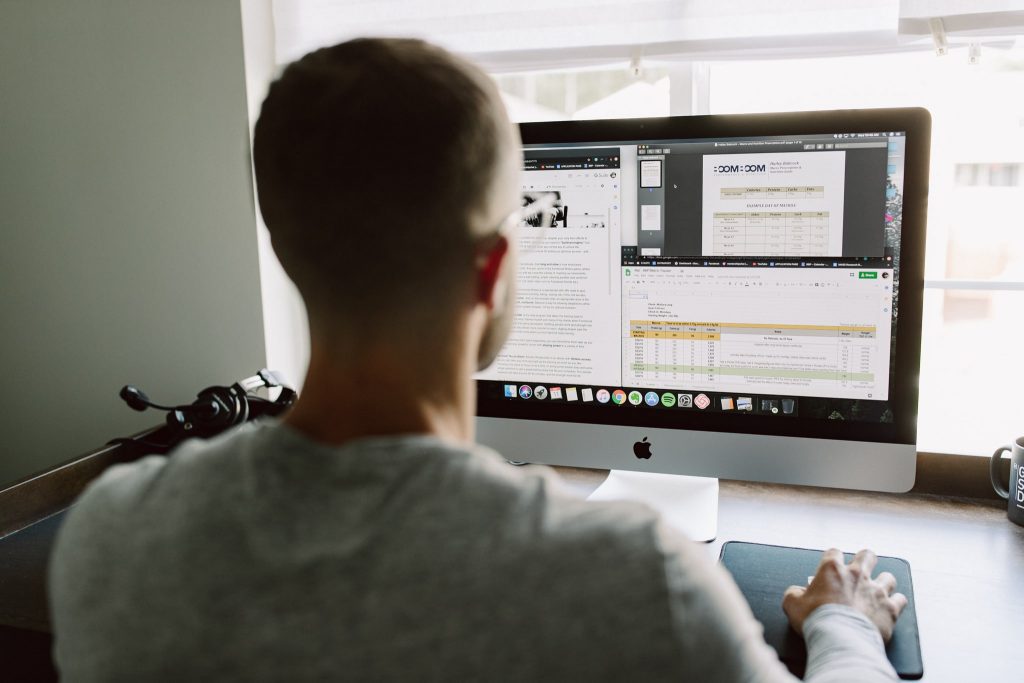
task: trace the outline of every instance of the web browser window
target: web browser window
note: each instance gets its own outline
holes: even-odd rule
[[[532,378],[595,385],[615,383],[619,377],[620,279],[624,185],[634,183],[633,162],[625,163],[619,147],[526,150],[521,185],[524,209],[545,198],[550,206],[545,215],[531,215],[519,225],[517,300],[512,333],[498,358],[478,379]],[[623,178],[623,169],[628,166],[627,180]]]

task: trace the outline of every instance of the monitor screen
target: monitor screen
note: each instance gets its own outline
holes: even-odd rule
[[[533,124],[523,124],[522,220],[516,231],[519,249],[516,308],[512,334],[495,362],[477,376],[479,416],[900,443],[915,443],[927,146],[926,113],[919,110],[874,111]]]

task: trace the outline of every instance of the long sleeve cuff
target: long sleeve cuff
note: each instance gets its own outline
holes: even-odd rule
[[[815,609],[804,622],[803,632],[808,652],[808,661],[804,680],[819,683],[846,681],[857,681],[861,683],[898,680],[896,673],[886,656],[884,644],[877,628],[866,616],[849,606],[828,603]]]

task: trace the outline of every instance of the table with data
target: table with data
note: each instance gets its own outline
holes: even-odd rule
[[[697,321],[630,320],[624,371],[629,385],[728,391],[764,389],[781,392],[801,388],[814,390],[869,387],[875,383],[876,327],[866,325],[811,325]]]
[[[786,198],[819,199],[825,196],[825,186],[759,186],[757,187],[724,187],[720,189],[720,198],[724,200],[741,199],[777,199]]]
[[[712,255],[727,256],[828,256],[830,241],[830,215],[828,211],[747,211],[743,212],[714,212],[713,217],[713,236]]]

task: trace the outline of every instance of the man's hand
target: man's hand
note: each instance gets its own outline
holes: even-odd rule
[[[903,594],[893,593],[896,583],[895,577],[889,572],[883,572],[872,580],[871,575],[877,561],[875,553],[870,550],[861,550],[847,566],[842,551],[832,548],[824,553],[816,574],[809,587],[791,586],[786,590],[783,600],[783,607],[793,628],[802,635],[804,620],[819,606],[832,603],[850,606],[866,615],[878,628],[884,641],[888,642],[891,638],[895,622],[907,603],[907,598]]]

